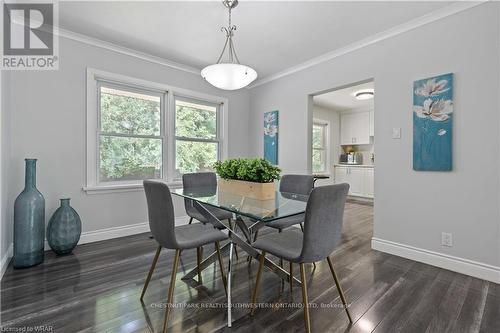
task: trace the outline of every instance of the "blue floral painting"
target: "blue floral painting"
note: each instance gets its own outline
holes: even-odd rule
[[[274,165],[278,165],[278,139],[279,117],[279,111],[264,112],[264,158]]]
[[[452,170],[452,145],[453,101],[453,74],[451,73],[416,81],[415,80],[413,88],[413,169],[417,171],[448,171]]]

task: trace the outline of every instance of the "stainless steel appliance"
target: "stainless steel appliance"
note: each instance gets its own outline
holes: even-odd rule
[[[340,155],[339,162],[341,164],[349,164],[358,165],[362,164],[362,155],[361,153],[351,152],[352,153],[342,154]]]

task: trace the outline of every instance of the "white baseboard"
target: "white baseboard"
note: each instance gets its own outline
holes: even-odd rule
[[[82,232],[78,245],[100,241],[132,235],[151,231],[150,230],[148,222],[110,228],[108,228],[85,232]],[[13,255],[13,244],[11,243],[7,252],[1,260],[1,278],[4,274]],[[176,217],[176,225],[183,225],[187,224],[189,220],[189,216]],[[50,250],[50,247],[47,241],[45,241],[45,250]]]
[[[105,240],[122,237],[133,235],[150,231],[149,222],[143,222],[145,223],[140,223],[129,225],[109,228],[96,230],[95,231],[83,232],[80,238],[79,245],[89,243]],[[187,216],[182,216],[180,217],[176,217],[176,225],[184,225],[188,223],[189,217]]]
[[[141,233],[150,232],[149,222],[144,222],[140,223],[116,227],[108,228],[85,232],[82,232],[78,245],[90,243],[116,238],[128,236]],[[183,225],[188,223],[189,217],[187,216],[176,217],[176,225]],[[45,250],[50,250],[50,246],[49,246],[47,241],[45,241]]]
[[[373,238],[371,243],[373,249],[391,254],[424,263],[453,271],[497,283],[500,283],[500,267],[498,267],[470,260],[452,256],[411,246],[377,238]]]
[[[5,255],[1,258],[0,265],[0,279],[2,278],[12,258],[13,254],[13,243],[10,243],[10,244]]]

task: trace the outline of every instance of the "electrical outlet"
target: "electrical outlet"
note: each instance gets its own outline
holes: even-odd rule
[[[453,238],[451,233],[448,233],[442,232],[441,237],[441,245],[444,246],[452,247],[453,245]]]

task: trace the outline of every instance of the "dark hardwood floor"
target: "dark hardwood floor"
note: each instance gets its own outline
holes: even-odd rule
[[[317,268],[307,267],[309,299],[317,308],[311,309],[312,332],[500,332],[500,285],[492,283],[372,250],[369,245],[372,234],[372,206],[350,202],[346,206],[342,245],[333,253],[332,258],[346,295],[354,321],[353,326],[349,325],[326,261],[317,264]],[[2,331],[18,331],[42,325],[46,332],[160,332],[173,257],[173,251],[163,250],[156,270],[142,305],[139,296],[156,248],[155,242],[146,233],[128,237],[78,246],[73,255],[58,257],[47,251],[44,264],[29,269],[15,270],[9,267],[1,282],[1,315]],[[178,308],[174,308],[170,320],[171,332],[304,332],[302,309],[292,306],[301,302],[301,290],[296,286],[291,295],[287,284],[281,293],[281,281],[272,273],[265,271],[261,284],[259,302],[264,302],[271,307],[258,309],[254,317],[249,316],[247,306],[250,299],[258,263],[253,260],[250,266],[242,255],[234,268],[233,301],[237,306],[233,311],[234,323],[231,329],[226,327],[225,295],[218,268],[214,264],[203,273],[203,286],[193,281],[186,283],[179,278],[196,264],[196,250],[182,253],[174,300]],[[205,248],[205,255],[212,252],[212,246]],[[294,275],[299,277],[298,266]]]

